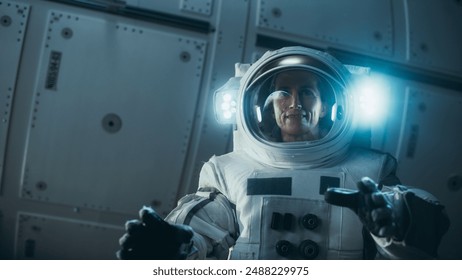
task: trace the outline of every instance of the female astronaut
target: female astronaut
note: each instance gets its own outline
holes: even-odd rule
[[[351,74],[341,63],[326,53],[302,47],[289,47],[267,53],[252,65],[237,65],[237,75],[224,87],[237,92],[236,119],[233,152],[224,155],[212,157],[202,168],[197,192],[186,196],[180,200],[177,206],[163,221],[152,208],[144,207],[140,212],[140,220],[127,221],[127,233],[120,239],[121,248],[117,256],[122,259],[182,259],[186,258],[213,259],[357,259],[372,258],[409,259],[436,258],[438,245],[449,224],[442,205],[431,195],[422,190],[403,187],[395,174],[397,161],[390,155],[353,145],[356,120]]]

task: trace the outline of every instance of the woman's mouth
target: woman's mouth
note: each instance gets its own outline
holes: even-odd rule
[[[288,110],[284,115],[284,119],[301,119],[306,117],[306,113],[304,111],[296,110]]]

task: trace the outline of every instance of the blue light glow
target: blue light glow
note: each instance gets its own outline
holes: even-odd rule
[[[359,125],[369,125],[373,126],[382,124],[386,120],[389,109],[390,87],[382,78],[369,76],[366,76],[357,81],[354,93],[356,97],[357,104],[356,105]]]

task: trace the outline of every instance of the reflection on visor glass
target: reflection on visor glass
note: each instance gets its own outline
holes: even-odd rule
[[[300,70],[291,70],[274,74],[259,85],[254,88],[254,98],[255,102],[254,107],[255,122],[254,126],[257,130],[258,134],[267,140],[278,142],[312,141],[321,139],[327,135],[331,128],[333,123],[332,117],[332,109],[335,103],[335,97],[332,88],[325,79],[311,72]]]

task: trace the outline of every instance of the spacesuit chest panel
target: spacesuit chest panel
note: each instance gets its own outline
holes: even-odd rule
[[[345,173],[338,170],[286,170],[276,169],[269,172],[254,172],[247,181],[247,195],[242,206],[241,210],[252,214],[243,221],[244,231],[234,248],[230,257],[241,259],[314,259],[345,258],[361,258],[362,244],[361,226],[356,217],[350,210],[331,206],[324,201],[324,192],[329,187],[345,187]],[[353,233],[347,236],[341,234],[345,232]]]

